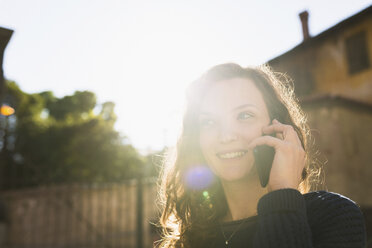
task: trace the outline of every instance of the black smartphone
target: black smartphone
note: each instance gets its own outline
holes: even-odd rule
[[[272,147],[266,145],[262,145],[254,148],[253,152],[255,160],[255,164],[257,169],[260,182],[262,187],[266,187],[268,183],[273,161],[275,154],[275,149]]]

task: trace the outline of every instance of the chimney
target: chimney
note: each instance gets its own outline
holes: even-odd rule
[[[299,15],[302,25],[303,36],[303,40],[305,41],[310,38],[308,23],[308,18],[309,14],[308,11],[304,10],[306,11],[301,12]]]

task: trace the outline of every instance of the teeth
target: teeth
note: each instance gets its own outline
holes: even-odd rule
[[[241,151],[237,152],[233,152],[221,154],[218,154],[218,158],[219,157],[223,159],[230,159],[239,157],[243,156],[246,152],[247,151]]]

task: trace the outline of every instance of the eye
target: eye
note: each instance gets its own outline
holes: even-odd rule
[[[240,113],[239,113],[237,118],[239,119],[237,120],[246,120],[252,118],[253,116],[251,113],[247,112],[242,112]]]
[[[200,126],[203,128],[208,128],[212,127],[215,123],[215,121],[211,119],[203,119],[201,120],[200,121]]]

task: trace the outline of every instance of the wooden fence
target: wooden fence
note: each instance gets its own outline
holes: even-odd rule
[[[139,188],[136,179],[122,183],[102,184],[84,184],[52,185],[35,188],[4,191],[0,192],[0,199],[6,218],[5,239],[0,247],[15,248],[45,248],[49,247],[80,248],[106,247],[137,248],[140,239],[143,247],[151,247],[157,236],[150,222],[156,221],[158,211],[156,205],[156,189],[154,180],[147,180]],[[139,202],[137,196],[141,197]]]

